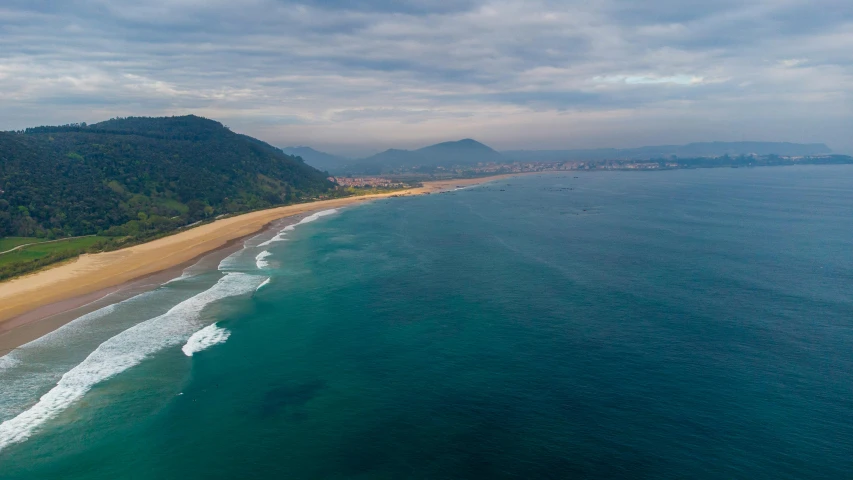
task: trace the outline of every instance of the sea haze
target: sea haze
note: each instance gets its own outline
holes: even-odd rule
[[[853,468],[853,297],[853,166],[550,174],[508,179],[442,194],[380,200],[366,205],[312,215],[298,224],[251,240],[215,271],[199,272],[82,319],[0,360],[0,479],[318,478],[845,478]]]

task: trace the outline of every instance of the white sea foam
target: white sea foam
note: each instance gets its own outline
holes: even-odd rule
[[[250,268],[249,265],[253,265],[255,254],[252,249],[242,249],[233,253],[221,261],[217,269],[225,272],[230,271],[244,271]]]
[[[22,362],[14,356],[14,352],[10,352],[10,353],[0,358],[0,371],[17,366]]]
[[[230,255],[221,260],[217,270],[223,271],[232,270],[236,266],[237,262],[238,254],[242,252],[242,250]]]
[[[256,291],[260,290],[263,287],[270,283],[271,278],[268,278],[262,282],[256,289]]]
[[[194,275],[189,274],[185,272],[184,271],[181,275],[181,276],[171,279],[164,283],[163,284],[163,285],[167,285],[176,282],[181,281],[185,279],[193,277]]]
[[[272,238],[264,242],[259,244],[258,247],[265,247],[277,242],[284,240],[284,234],[280,233],[278,234]]]
[[[286,241],[286,232],[292,230],[294,226],[288,226],[281,232],[276,236],[269,240],[262,243],[257,246],[259,247],[265,247],[277,242]]]
[[[302,219],[297,225],[311,222],[316,220],[322,217],[334,214],[339,211],[336,209],[330,209],[328,210],[320,211]]]
[[[95,385],[139,364],[147,357],[165,348],[178,345],[185,341],[198,329],[201,312],[206,305],[224,298],[248,293],[257,288],[263,277],[230,272],[211,288],[174,306],[166,313],[138,324],[105,341],[81,363],[63,375],[57,384],[34,405],[27,410],[0,424],[0,451],[12,444],[24,441],[32,435],[34,431],[47,421],[55,417],[86,394]]]
[[[319,218],[337,213],[339,209],[330,209],[318,212],[317,212],[302,219],[298,223],[286,226],[279,232],[279,234],[268,240],[258,245],[258,247],[265,247],[277,242],[284,241],[285,239],[286,233],[294,230],[296,226],[318,220]]]
[[[315,221],[322,217],[337,213],[339,209],[330,209],[314,213],[304,218],[295,224],[285,226],[272,238],[257,245],[257,247],[266,247],[278,242],[285,241],[287,233],[292,231],[299,225]],[[245,250],[241,250],[227,257],[220,262],[218,270],[223,271],[228,271],[241,270],[240,266],[245,264],[242,260],[246,260],[244,256]],[[265,268],[268,264],[258,265],[256,257],[256,264],[259,269]],[[251,246],[248,242],[245,246],[249,247]]]
[[[66,324],[18,348],[23,349],[49,344],[56,344],[67,343],[76,337],[89,334],[85,329],[92,322],[113,313],[119,306],[128,302],[149,296],[152,292],[146,292],[129,299],[113,304],[104,307],[81,316]]]
[[[189,357],[196,353],[200,352],[218,344],[225,343],[232,333],[226,329],[218,327],[216,324],[211,324],[193,334],[182,348],[183,353]]]
[[[87,353],[95,349],[99,344],[134,324],[133,315],[119,319],[109,317],[126,305],[137,306],[145,305],[149,297],[157,297],[157,291],[149,291],[114,304],[106,306],[81,316],[45,335],[18,347],[0,359],[0,423],[13,418],[31,406],[36,399],[59,380],[64,373],[83,360]]]
[[[257,269],[263,269],[269,266],[269,262],[264,259],[272,255],[269,251],[264,251],[259,254],[255,257]]]

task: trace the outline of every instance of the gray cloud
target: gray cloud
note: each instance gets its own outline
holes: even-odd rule
[[[0,9],[0,129],[15,129],[36,124],[95,121],[114,116],[194,113],[219,119],[233,128],[278,144],[310,144],[342,153],[417,146],[436,140],[474,137],[500,148],[541,148],[617,146],[709,140],[764,140],[823,141],[839,151],[853,151],[853,19],[853,3],[846,0],[756,0],[751,2],[682,0],[492,1],[362,0],[358,1],[192,0],[72,0],[65,2],[7,0]]]

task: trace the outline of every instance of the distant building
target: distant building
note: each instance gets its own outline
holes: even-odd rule
[[[328,179],[336,183],[341,186],[348,187],[375,188],[398,188],[406,186],[403,183],[392,179],[381,177],[366,177],[329,177]]]

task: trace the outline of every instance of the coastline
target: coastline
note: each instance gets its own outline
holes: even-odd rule
[[[146,291],[155,289],[170,279],[180,276],[184,269],[205,260],[215,261],[229,255],[240,248],[244,239],[256,235],[282,221],[295,222],[314,212],[347,206],[383,198],[437,193],[460,186],[468,186],[516,176],[519,174],[425,182],[422,187],[387,193],[318,201],[273,208],[229,217],[138,245],[114,251],[83,255],[72,261],[0,283],[0,357],[15,348],[38,338],[87,313]]]
[[[121,302],[132,297],[158,288],[168,282],[181,276],[188,268],[215,269],[221,260],[242,248],[244,241],[256,235],[280,229],[289,224],[295,223],[315,212],[310,211],[300,214],[287,216],[267,224],[260,231],[227,241],[224,245],[211,251],[205,252],[185,262],[102,290],[39,306],[31,310],[0,323],[0,357],[20,346],[43,336],[82,316],[104,307]]]

